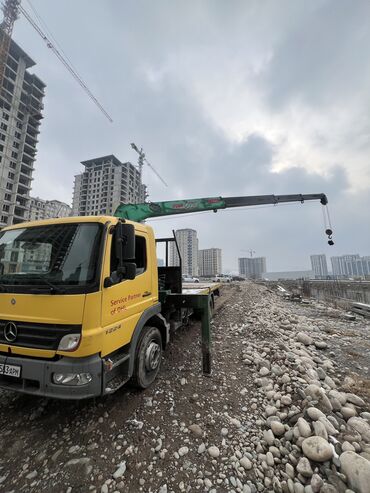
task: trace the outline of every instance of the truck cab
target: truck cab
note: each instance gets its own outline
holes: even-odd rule
[[[161,304],[158,299],[158,274],[154,233],[150,226],[106,216],[55,219],[19,224],[5,228],[0,233],[0,387],[43,396],[77,399],[102,395],[113,392],[131,378],[141,389],[149,386],[158,373],[162,351],[169,339],[169,325],[161,313]]]

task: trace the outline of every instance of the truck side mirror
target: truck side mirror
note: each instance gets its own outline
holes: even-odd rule
[[[119,283],[123,280],[131,280],[135,279],[136,275],[136,264],[132,262],[125,262],[122,267],[118,267],[116,271],[113,271],[110,276],[104,279],[104,287],[107,288]]]
[[[129,280],[135,279],[136,275],[136,263],[131,261],[135,259],[135,229],[133,225],[119,222],[115,227],[114,236],[114,249],[115,255],[118,260],[116,270],[112,272],[110,276],[104,279],[104,287],[106,288],[121,282],[121,281],[126,279]]]
[[[115,248],[117,256],[121,265],[124,262],[130,261],[135,259],[135,229],[133,225],[119,222],[116,226],[115,233]]]

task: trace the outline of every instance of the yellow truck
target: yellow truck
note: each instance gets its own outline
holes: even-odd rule
[[[163,351],[169,343],[171,332],[188,321],[194,313],[201,317],[203,370],[206,375],[211,373],[210,318],[215,296],[219,293],[219,285],[214,283],[183,287],[182,282],[181,259],[175,236],[156,240],[152,228],[141,221],[156,216],[268,203],[319,199],[324,206],[327,202],[325,194],[304,195],[216,198],[120,206],[114,216],[71,217],[23,223],[4,228],[0,233],[0,387],[20,392],[64,399],[81,399],[112,393],[130,380],[140,388],[146,388],[153,382],[159,371]],[[172,241],[178,250],[180,261],[178,266],[169,266],[169,246]],[[164,267],[157,267],[156,243],[162,243],[167,254]]]

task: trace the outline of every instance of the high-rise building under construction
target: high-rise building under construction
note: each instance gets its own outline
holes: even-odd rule
[[[7,225],[19,223],[28,219],[30,206],[30,193],[37,150],[37,146],[40,123],[42,118],[43,102],[45,85],[35,74],[31,74],[28,69],[36,64],[24,50],[11,39],[0,91],[0,227]]]
[[[142,184],[140,172],[134,165],[129,162],[122,163],[113,155],[109,155],[88,160],[81,163],[85,166],[85,171],[75,176],[72,211],[72,215],[77,216],[113,214],[118,206],[122,203],[141,203],[145,201],[146,191],[146,186]]]

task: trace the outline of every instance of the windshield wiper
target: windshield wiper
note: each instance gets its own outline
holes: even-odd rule
[[[33,277],[33,279],[38,280],[40,280],[50,287],[50,294],[55,294],[64,293],[65,291],[65,289],[57,286],[52,283],[45,278],[41,276],[37,276],[39,277]],[[35,292],[35,290],[32,291]]]
[[[3,284],[0,284],[0,292],[8,292],[8,288]]]

